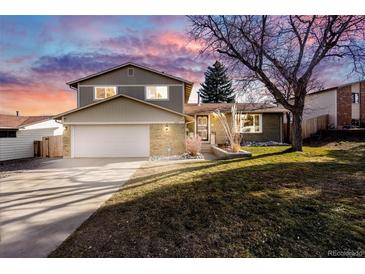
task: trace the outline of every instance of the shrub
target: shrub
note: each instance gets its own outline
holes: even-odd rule
[[[232,152],[238,152],[242,149],[241,148],[240,144],[232,144],[231,146]]]
[[[220,122],[222,127],[223,127],[225,135],[229,143],[230,149],[231,147],[232,152],[239,152],[240,150],[240,144],[242,140],[242,136],[239,132],[239,119],[236,118],[238,118],[236,105],[234,104],[231,109],[232,120],[231,124],[228,122],[227,118],[224,113],[221,113],[220,110],[215,111],[215,114]]]
[[[186,150],[190,155],[195,156],[199,154],[201,150],[201,138],[200,136],[197,136],[193,137],[188,137],[186,140]]]

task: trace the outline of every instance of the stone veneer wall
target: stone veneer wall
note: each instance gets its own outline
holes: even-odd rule
[[[181,154],[185,152],[185,124],[169,124],[167,129],[165,124],[151,124],[150,127],[150,156],[161,156],[176,155]]]
[[[365,127],[365,82],[361,82],[360,85],[360,117],[361,127]]]
[[[63,138],[63,158],[70,158],[71,156],[71,126],[66,126],[64,127]]]
[[[352,97],[351,85],[341,87],[337,89],[337,127],[341,128],[342,126],[347,125],[351,125],[352,115]]]

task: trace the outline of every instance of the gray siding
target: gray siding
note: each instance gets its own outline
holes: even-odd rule
[[[94,88],[91,86],[87,86],[89,87],[79,87],[79,93],[78,100],[79,98],[78,107],[82,107],[89,104],[94,103]]]
[[[183,111],[183,96],[181,95],[183,92],[183,86],[169,86],[169,100],[165,101],[147,101],[147,102],[173,110],[182,113]],[[145,86],[118,86],[118,94],[124,94],[141,100],[145,100]],[[80,89],[80,107],[82,107],[95,102],[94,99],[94,87],[90,86],[85,87],[81,86]]]
[[[168,77],[132,66],[128,66],[98,76],[93,78],[82,81],[78,84],[83,85],[109,85],[107,84],[114,85],[137,85],[142,84],[140,85],[155,84],[182,84],[182,82]],[[129,68],[134,68],[134,76],[130,78],[127,74]]]
[[[274,141],[281,142],[281,113],[262,113],[262,133],[250,133],[242,134],[243,141],[255,141],[259,142]],[[211,132],[214,132],[216,135],[216,140],[217,144],[224,144],[226,141],[226,136],[223,128],[220,122],[216,116],[210,115],[210,124]],[[230,125],[231,123],[231,116],[229,112],[226,116]],[[190,129],[192,131],[195,129],[191,126]]]
[[[184,123],[184,117],[180,115],[139,102],[127,98],[119,97],[108,101],[64,116],[64,123],[68,124],[87,123],[97,124],[100,123],[126,123],[130,124],[135,123],[147,124],[152,123]]]
[[[118,89],[118,93],[125,94],[145,101],[145,86],[148,85],[174,85],[169,87],[169,101],[148,101],[151,103],[171,109],[178,112],[183,112],[183,106],[184,94],[183,83],[177,80],[138,68],[134,67],[134,76],[130,78],[127,74],[129,67],[125,67],[84,81],[79,82],[79,99],[78,106],[81,107],[90,104],[94,102],[94,86],[107,85],[119,86]]]
[[[252,141],[261,142],[272,141],[281,142],[281,116],[283,114],[271,113],[264,113],[262,117],[262,121],[263,123],[262,128],[263,132],[262,133],[258,133],[242,134],[243,136],[243,141]]]

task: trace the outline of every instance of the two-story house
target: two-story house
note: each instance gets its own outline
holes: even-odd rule
[[[352,126],[359,127],[365,127],[365,81],[358,81],[356,82],[350,83],[321,90],[310,93],[306,96],[303,118],[305,120],[322,115],[328,114],[330,127],[340,129]]]
[[[65,128],[63,140],[64,150],[64,157],[146,157],[156,155],[173,155],[185,152],[185,122],[190,118],[184,114],[184,104],[188,101],[193,83],[189,81],[133,63],[128,63],[66,83],[73,89],[77,90],[77,108],[53,117],[57,120],[61,120]]]
[[[73,89],[77,91],[77,108],[53,117],[57,120],[61,121],[65,128],[63,137],[64,157],[143,157],[181,154],[185,152],[185,139],[187,135],[200,135],[206,144],[227,142],[222,127],[214,114],[217,109],[226,114],[228,119],[232,104],[188,104],[189,97],[194,83],[178,77],[133,63],[127,63],[122,65],[66,83]],[[282,126],[284,110],[271,105],[253,104],[242,104],[237,104],[240,121],[240,129],[246,140],[255,141],[282,141]]]

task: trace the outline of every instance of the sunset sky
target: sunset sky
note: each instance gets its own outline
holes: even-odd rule
[[[0,16],[0,113],[14,114],[17,109],[24,115],[35,115],[56,114],[76,107],[76,94],[64,83],[78,78],[128,61],[132,61],[144,65],[182,77],[195,83],[194,90],[199,89],[199,83],[203,80],[205,68],[213,63],[213,59],[199,56],[200,45],[189,40],[187,33],[189,26],[187,18],[183,16]],[[338,63],[323,65],[320,71],[325,87],[355,80],[347,78],[348,67]]]

